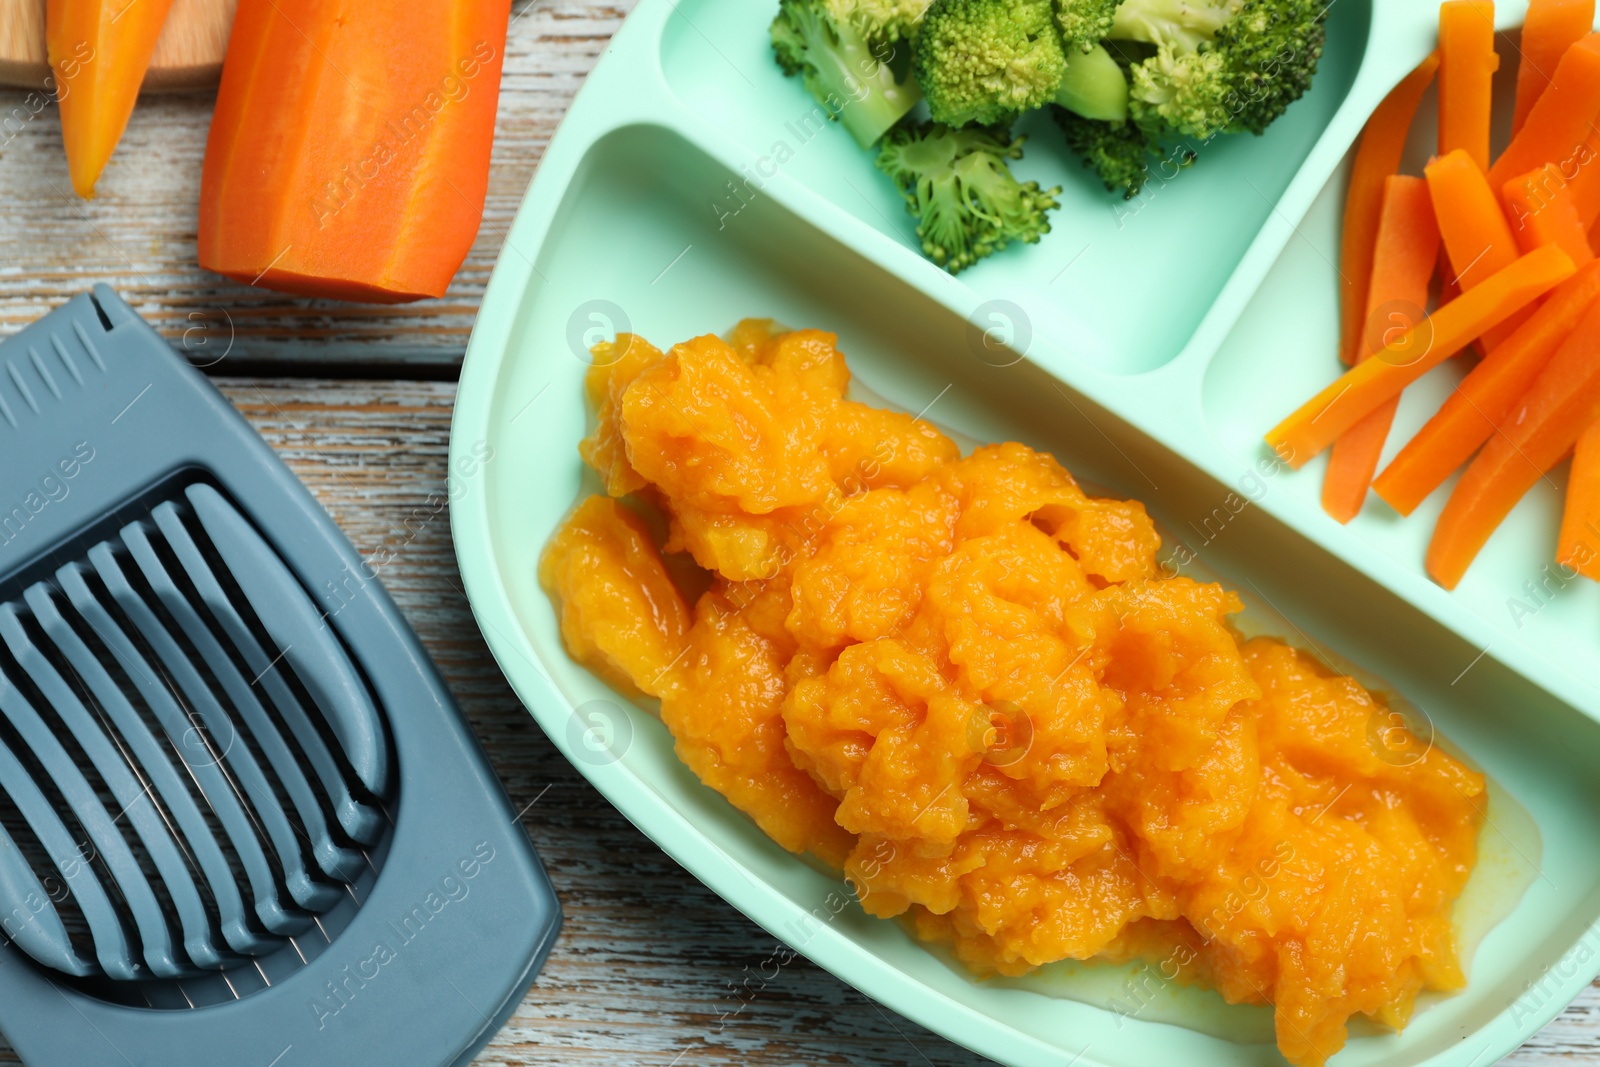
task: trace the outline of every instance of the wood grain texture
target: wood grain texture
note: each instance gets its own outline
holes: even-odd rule
[[[78,200],[68,180],[56,107],[43,92],[0,88],[0,314],[0,335],[14,331],[94,282],[108,282],[169,339],[225,361],[230,372],[253,373],[271,367],[296,373],[397,372],[453,377],[493,263],[542,152],[577,88],[632,5],[630,0],[516,0],[509,35],[484,220],[475,244],[444,298],[385,308],[305,299],[248,288],[202,270],[195,264],[197,215],[201,167],[212,105],[212,93],[142,98],[91,202]]]
[[[215,86],[219,78],[237,0],[173,0],[145,78],[142,89],[156,92],[190,90]],[[46,52],[45,0],[0,0],[0,84],[35,89],[47,87],[50,72]]]

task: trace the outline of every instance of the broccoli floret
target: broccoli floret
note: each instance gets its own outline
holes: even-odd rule
[[[1105,35],[1111,39],[1140,41],[1153,45],[1168,45],[1181,52],[1192,52],[1211,40],[1233,12],[1239,0],[1124,0],[1115,9],[1110,32]]]
[[[782,0],[769,31],[778,63],[788,75],[800,75],[808,91],[831,116],[841,122],[862,148],[869,147],[916,105],[920,95],[912,78],[898,79],[890,61],[894,40],[913,29],[915,0]]]
[[[1050,230],[1048,212],[1056,208],[1059,189],[1041,190],[1036,182],[1019,182],[1009,170],[1008,161],[1021,158],[1023,140],[1003,129],[972,126],[960,129],[937,123],[905,121],[884,137],[877,165],[900,186],[910,212],[920,220],[916,231],[926,255],[953,275],[1015,241],[1033,243]]]
[[[913,67],[934,121],[953,126],[1010,122],[1019,112],[1043,106],[1053,98],[1065,71],[1066,55],[1055,21],[1052,0],[934,0],[924,16],[913,50]]]
[[[1148,129],[1168,128],[1181,134],[1205,140],[1227,128],[1230,122],[1229,106],[1234,96],[1225,58],[1221,52],[1209,49],[1181,53],[1168,44],[1162,44],[1153,57],[1132,66],[1129,110],[1135,121]]]
[[[1057,0],[1056,12],[1058,25],[1063,41],[1069,52],[1074,49],[1088,53],[1111,34],[1115,13],[1121,0]]]
[[[1089,119],[1059,105],[1051,110],[1065,134],[1069,147],[1082,158],[1084,166],[1094,171],[1109,191],[1122,193],[1127,200],[1139,194],[1148,174],[1148,160],[1156,147],[1144,129],[1134,122],[1120,122]]]
[[[1054,102],[1086,118],[1116,121],[1126,120],[1129,113],[1129,85],[1122,68],[1104,46],[1096,44],[1089,52],[1078,52],[1069,50],[1065,72],[1053,98]]]
[[[1204,140],[1223,132],[1261,132],[1310,86],[1323,47],[1325,7],[1317,0],[1124,0],[1116,9],[1110,38],[1154,45],[1154,54],[1132,65],[1129,110],[1134,120],[1158,137],[1163,130]]]
[[[1259,134],[1309,89],[1325,44],[1325,7],[1317,0],[1245,0],[1236,15],[1217,32],[1215,49],[1227,58],[1234,101],[1230,128]]]
[[[824,6],[829,16],[839,23],[848,23],[875,45],[890,44],[900,40],[910,40],[931,0],[824,0]]]

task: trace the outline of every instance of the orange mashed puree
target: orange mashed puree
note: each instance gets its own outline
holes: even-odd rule
[[[580,448],[607,491],[582,502],[551,541],[539,568],[571,654],[623,693],[655,696],[683,761],[784,847],[841,868],[868,913],[905,917],[919,938],[945,944],[975,973],[1017,975],[1059,959],[1146,957],[1182,979],[1209,982],[1231,1002],[1274,1004],[1278,1046],[1291,1064],[1318,1067],[1344,1044],[1351,1015],[1403,1027],[1419,990],[1463,986],[1450,914],[1474,861],[1485,780],[1435,746],[1416,758],[1386,758],[1386,704],[1285,643],[1240,638],[1227,619],[1243,605],[1229,589],[1159,572],[1157,534],[1140,503],[1088,497],[1052,456],[1009,442],[967,455],[928,422],[844,399],[849,373],[831,334],[747,320],[725,339],[703,335],[663,353],[635,335],[597,346],[586,384],[598,424]]]

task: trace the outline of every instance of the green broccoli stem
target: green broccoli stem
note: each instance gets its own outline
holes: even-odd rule
[[[1068,50],[1065,74],[1052,102],[1089,119],[1119,122],[1127,120],[1129,92],[1127,79],[1121,67],[1103,46],[1097,45],[1087,53]]]
[[[813,50],[810,59],[817,67],[816,84],[831,87],[828,97],[818,100],[835,115],[861,148],[869,148],[916,105],[922,96],[914,80],[897,81],[889,63],[875,54],[869,42],[847,24],[834,24],[838,42],[835,48]]]

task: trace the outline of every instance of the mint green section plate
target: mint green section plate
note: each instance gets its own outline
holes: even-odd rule
[[[1138,975],[1062,967],[1012,982],[978,982],[893,924],[864,916],[839,878],[783,851],[677,762],[663,727],[568,660],[535,570],[542,547],[571,505],[598,487],[576,455],[589,422],[581,387],[590,342],[629,328],[663,345],[756,316],[835,330],[859,382],[888,401],[976,440],[1019,440],[1050,451],[1085,481],[1144,501],[1168,532],[1171,565],[1220,578],[1288,621],[1289,641],[1361,665],[1412,701],[1418,729],[1432,729],[1488,773],[1508,802],[1489,811],[1484,868],[1507,864],[1526,888],[1478,947],[1465,992],[1430,1001],[1401,1036],[1357,1028],[1335,1065],[1484,1065],[1507,1053],[1561,1009],[1600,967],[1600,602],[1575,586],[1510,622],[1504,606],[1549,553],[1551,501],[1529,500],[1455,595],[1436,588],[1420,572],[1427,517],[1400,523],[1374,506],[1348,529],[1320,513],[1317,473],[1282,470],[1259,442],[1263,430],[1334,374],[1337,223],[1348,151],[1375,102],[1433,46],[1434,4],[1337,0],[1318,86],[1262,139],[1234,138],[1140,202],[1108,201],[1040,125],[1022,170],[1065,190],[1054,234],[950,279],[908,246],[909,217],[842,129],[804,130],[807,97],[766,60],[764,27],[773,5],[752,0],[644,0],[619,33],[553,141],[507,239],[466,354],[452,436],[452,477],[452,524],[468,596],[500,666],[543,729],[600,791],[667,852],[770,933],[869,995],[955,1041],[1014,1067],[1281,1064],[1258,1009],[1226,1007],[1215,995],[1160,989],[1148,1005],[1127,991]],[[1424,398],[1409,398],[1402,418],[1420,419]]]

